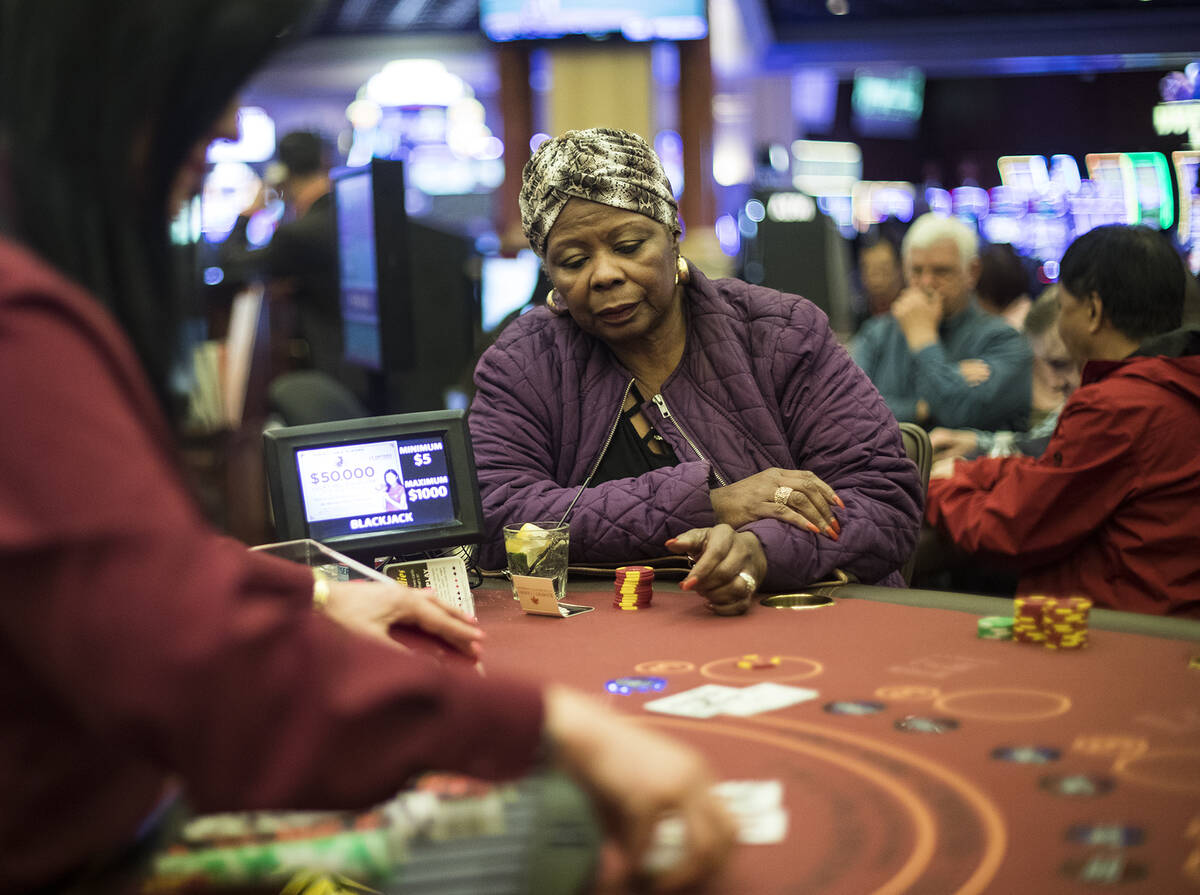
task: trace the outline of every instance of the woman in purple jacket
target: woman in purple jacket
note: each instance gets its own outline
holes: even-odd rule
[[[744,612],[757,588],[784,590],[829,577],[839,568],[866,582],[902,584],[897,571],[914,548],[923,499],[915,466],[905,456],[896,422],[873,386],[836,341],[822,312],[802,298],[732,280],[709,280],[679,256],[677,206],[660,161],[643,139],[628,132],[600,128],[566,133],[541,145],[526,166],[520,199],[524,231],[554,287],[547,306],[520,317],[480,359],[470,420],[488,528],[480,560],[495,568],[504,563],[501,529],[507,522],[570,518],[572,562],[635,561],[673,551],[696,559],[682,586],[703,596],[721,614]]]

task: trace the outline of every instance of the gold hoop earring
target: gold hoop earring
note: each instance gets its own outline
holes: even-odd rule
[[[556,290],[552,288],[546,295],[545,303],[552,313],[560,316],[567,313],[567,309],[556,301]]]
[[[677,258],[675,282],[677,284],[681,283],[687,284],[690,280],[690,270],[687,262],[680,254]]]

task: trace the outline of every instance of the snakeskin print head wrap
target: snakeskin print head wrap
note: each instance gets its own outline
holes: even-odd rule
[[[677,207],[668,178],[656,153],[642,137],[627,131],[605,128],[565,132],[561,136],[544,141],[525,165],[519,200],[524,233],[537,255],[544,258],[548,234],[566,203],[575,197],[645,215],[662,224],[677,237],[681,232]]]

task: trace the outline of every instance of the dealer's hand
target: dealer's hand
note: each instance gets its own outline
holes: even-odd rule
[[[831,487],[810,471],[770,468],[728,485],[710,491],[710,498],[717,521],[736,528],[758,519],[775,518],[837,540],[840,531],[840,524],[834,514],[835,506],[844,508],[844,504]]]
[[[329,582],[329,598],[322,611],[344,627],[358,634],[379,640],[401,649],[405,649],[388,635],[389,628],[396,624],[411,626],[433,635],[469,657],[477,659],[481,657],[484,633],[470,617],[437,601],[431,591],[413,589],[399,584],[360,581],[356,582]]]
[[[709,608],[721,615],[743,614],[749,608],[750,602],[767,571],[767,561],[760,542],[752,532],[738,532],[725,523],[709,528],[692,529],[668,540],[665,546],[673,553],[686,554],[694,559],[694,566],[680,585],[682,589],[695,592],[708,600]]]
[[[957,457],[965,457],[976,452],[978,448],[978,439],[975,431],[967,429],[951,429],[938,427],[931,430],[929,434],[934,453],[935,462],[943,459]]]
[[[639,876],[656,823],[667,816],[681,818],[686,828],[686,847],[679,861],[646,880],[655,891],[675,890],[707,880],[725,860],[734,840],[734,825],[719,801],[711,794],[712,776],[702,757],[691,749],[647,729],[580,694],[560,686],[550,686],[545,693],[545,728],[557,763],[593,796],[610,835],[620,844],[627,863],[626,875]]]
[[[906,339],[910,351],[915,353],[939,341],[938,326],[944,314],[942,297],[936,292],[927,293],[912,286],[905,289],[892,305],[890,312],[899,325]]]

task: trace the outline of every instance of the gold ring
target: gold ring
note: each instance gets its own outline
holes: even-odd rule
[[[782,507],[787,507],[790,497],[794,490],[791,486],[781,485],[775,491],[773,497],[773,501]]]
[[[738,572],[738,577],[744,582],[747,588],[747,596],[752,595],[757,589],[757,582],[753,575],[745,571]]]

